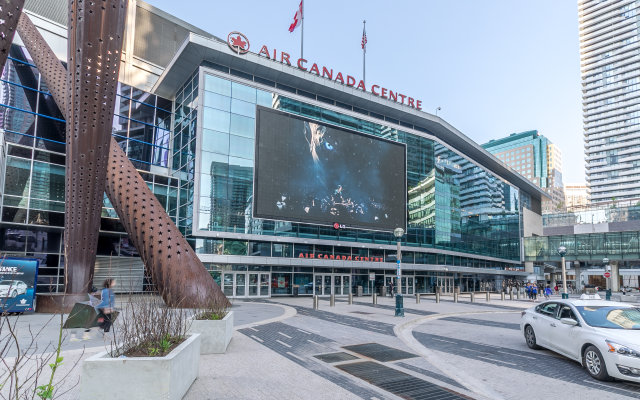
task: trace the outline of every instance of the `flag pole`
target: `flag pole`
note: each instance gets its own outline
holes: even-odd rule
[[[301,20],[301,58],[304,58],[303,52],[304,34],[304,0],[301,0],[301,9],[302,13]]]
[[[363,81],[365,84],[366,87],[366,43],[363,42]],[[364,39],[364,35],[366,32],[366,20],[363,20],[363,41]]]

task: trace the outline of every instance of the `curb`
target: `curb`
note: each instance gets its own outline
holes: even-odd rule
[[[297,312],[295,308],[285,305],[273,303],[265,302],[239,302],[246,305],[253,304],[257,304],[273,306],[280,307],[285,311],[282,315],[272,318],[264,320],[237,326],[234,326],[234,330],[237,330],[256,326],[263,325],[275,322],[279,322],[297,315]]]
[[[516,313],[521,311],[514,310],[512,311],[491,311],[461,312],[423,316],[404,322],[400,322],[394,326],[394,332],[396,336],[409,347],[434,366],[439,369],[446,375],[453,379],[474,393],[488,399],[499,400],[505,399],[502,395],[467,373],[462,373],[454,366],[442,361],[438,355],[421,344],[413,335],[413,330],[427,321],[453,316],[502,313]]]

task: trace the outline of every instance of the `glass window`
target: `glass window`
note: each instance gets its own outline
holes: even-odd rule
[[[227,133],[215,131],[207,129],[203,129],[202,140],[202,150],[222,154],[229,154],[229,134]]]
[[[225,96],[215,93],[204,91],[204,106],[213,108],[227,112],[231,110],[231,97]]]
[[[65,167],[63,166],[39,162],[33,162],[33,175],[31,189],[31,197],[41,199],[59,201],[65,201]]]
[[[292,287],[291,283],[292,273],[272,272],[271,276],[272,278],[271,291],[272,295],[292,295]]]
[[[256,89],[236,82],[232,82],[232,98],[242,100],[253,103],[256,103]]]
[[[265,91],[259,90],[257,90],[257,104],[263,106],[267,107],[271,107],[273,102],[273,95],[270,93]]]
[[[229,155],[249,159],[253,159],[254,151],[254,140],[234,135],[230,135]]]
[[[209,74],[205,74],[205,90],[220,94],[227,96],[231,96],[231,81],[217,77]]]
[[[230,113],[206,107],[205,106],[203,113],[203,128],[214,130],[222,132],[229,132],[230,124]]]
[[[536,312],[537,312],[544,315],[552,317],[555,317],[556,311],[558,307],[558,303],[550,302],[552,303],[546,303],[542,304],[537,307],[536,308]]]
[[[231,111],[232,113],[241,115],[253,118],[255,115],[255,103],[252,103],[236,99],[231,100]]]
[[[272,246],[272,256],[275,257],[285,257],[289,258],[292,257],[293,245],[288,243],[273,243]]]
[[[5,177],[5,193],[10,195],[25,196],[29,192],[30,178],[30,160],[12,157],[8,157],[7,161]]]
[[[235,114],[231,114],[230,121],[230,127],[229,132],[233,134],[250,138],[255,138],[255,119]]]

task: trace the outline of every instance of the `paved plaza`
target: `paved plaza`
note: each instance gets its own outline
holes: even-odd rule
[[[405,318],[394,317],[394,299],[381,297],[374,306],[370,297],[354,298],[354,304],[348,304],[346,298],[339,298],[331,308],[328,299],[321,299],[318,310],[312,309],[312,299],[308,297],[267,299],[247,302],[234,301],[236,331],[226,354],[201,356],[199,376],[184,398],[189,400],[204,399],[506,399],[522,399],[534,393],[541,398],[554,397],[563,392],[562,399],[640,399],[640,385],[621,382],[601,382],[593,380],[580,365],[546,350],[536,351],[528,349],[519,330],[520,311],[532,305],[529,301],[501,301],[497,295],[488,304],[484,298],[471,304],[467,298],[456,304],[447,296],[438,304],[433,297],[424,297],[419,305],[413,297],[405,298]],[[108,340],[94,329],[87,338],[82,330],[66,332],[64,373],[70,371],[70,378],[64,383],[67,388],[78,380],[80,369],[75,365],[83,359],[108,347]],[[35,326],[49,320],[45,314],[21,316],[20,324]],[[55,336],[55,326],[45,325],[46,338]],[[74,389],[60,398],[74,399]]]

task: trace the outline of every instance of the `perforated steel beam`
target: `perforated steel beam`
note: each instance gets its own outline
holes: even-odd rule
[[[12,43],[19,17],[20,17],[25,0],[0,0],[0,72],[4,66],[7,59],[10,47]]]
[[[30,19],[26,14],[22,13],[19,18],[17,26],[17,30],[24,44],[43,77],[48,88],[65,119],[67,118],[66,102],[68,97],[67,90],[67,71],[48,45]]]
[[[106,176],[106,192],[125,229],[144,262],[146,270],[153,278],[158,290],[168,305],[172,306],[199,307],[214,304],[228,305],[229,302],[182,235],[115,140],[111,138],[108,159],[109,170]],[[17,30],[39,69],[57,104],[64,104],[67,91],[67,80],[59,78],[66,75],[66,71],[26,15],[22,15]],[[62,105],[61,110],[64,116],[68,120],[67,108]],[[93,275],[93,264],[90,264],[89,276]],[[66,264],[66,274],[68,275],[70,265]],[[67,159],[73,155],[67,153]]]
[[[66,105],[66,165],[65,234],[64,238],[66,274],[65,292],[70,293],[80,293],[88,291],[91,285],[96,255],[101,213],[102,209],[114,106],[117,87],[127,2],[126,0],[109,0],[97,1],[69,0],[68,34],[67,95],[69,99]]]
[[[118,214],[122,223],[140,254],[166,304],[183,307],[198,307],[213,304],[228,304],[228,301],[173,222],[151,192],[145,182],[114,139],[112,139],[109,157],[109,166],[106,192]]]

